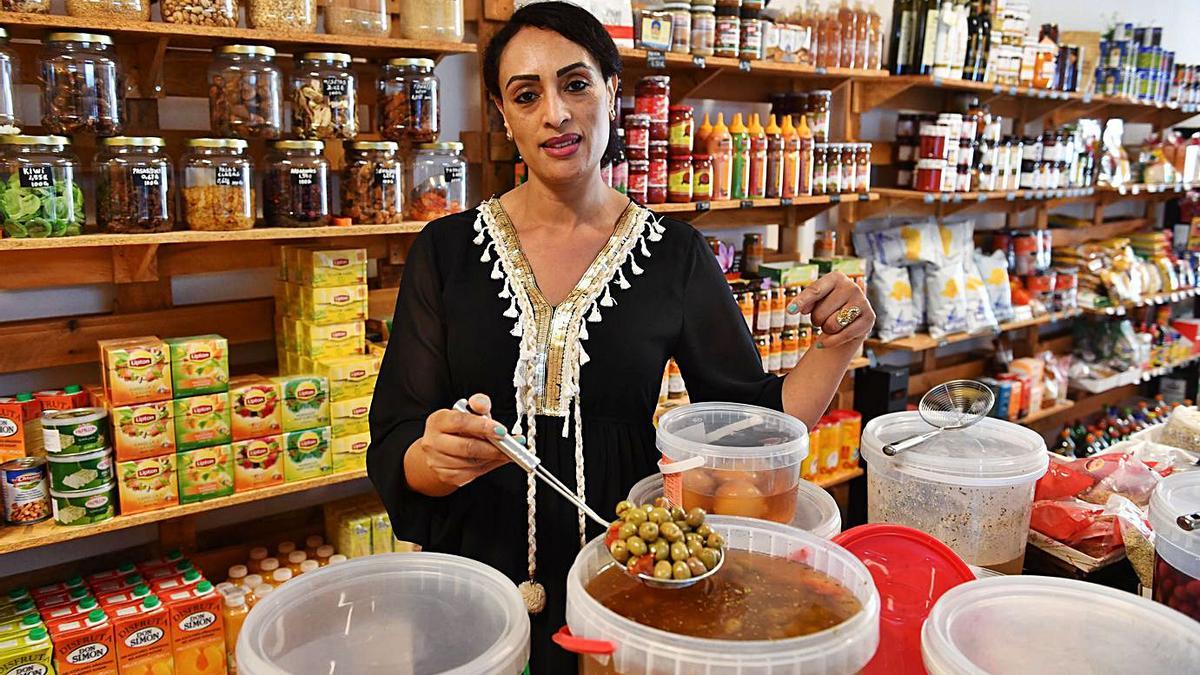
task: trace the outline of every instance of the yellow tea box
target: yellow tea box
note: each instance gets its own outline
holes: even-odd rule
[[[285,480],[289,482],[314,478],[330,474],[332,470],[332,460],[330,427],[293,432],[283,434]]]
[[[320,287],[343,286],[367,283],[367,253],[365,249],[318,250],[306,248],[297,248],[288,264],[289,277],[292,281],[308,286]]]
[[[332,401],[342,401],[372,395],[380,371],[381,357],[369,354],[356,356],[323,358],[313,360],[313,370],[327,377],[330,387],[330,397]]]
[[[341,323],[353,321],[366,321],[368,312],[368,293],[366,285],[356,285],[329,287],[298,287],[296,293],[299,303],[299,315],[306,320],[318,324]]]
[[[332,432],[335,437],[342,437],[369,432],[369,414],[372,396],[366,396],[358,398],[331,403],[331,420]]]
[[[389,515],[386,511],[372,514],[372,554],[395,552],[392,543],[395,539],[393,533]]]
[[[365,348],[365,322],[361,321],[320,325],[301,320],[295,323],[296,335],[296,353],[315,358],[361,355]]]
[[[103,384],[109,404],[115,406],[129,405],[137,403],[161,401],[170,399],[173,394],[169,351],[167,345],[159,337],[148,336],[124,339],[102,340],[98,342],[102,367]]]
[[[348,436],[334,436],[332,440],[333,466],[334,472],[340,472],[366,469],[366,453],[371,441],[370,432],[365,432]]]

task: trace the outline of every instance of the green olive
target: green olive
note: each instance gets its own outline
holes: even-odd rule
[[[673,543],[681,540],[684,538],[684,534],[680,528],[673,522],[665,522],[659,528],[660,535],[670,543]]]
[[[712,530],[711,526],[706,523],[695,529],[696,533],[702,537],[707,538],[711,534]]]
[[[617,504],[615,511],[618,518],[622,517],[625,513],[631,509],[635,508],[635,506],[632,502],[627,500],[623,500]]]
[[[686,520],[686,513],[682,507],[676,506],[671,506],[671,516],[672,520],[677,521],[681,521]]]
[[[652,504],[643,504],[640,508],[648,515],[656,507]]]
[[[686,521],[688,525],[694,529],[699,527],[704,524],[706,514],[704,510],[698,507],[695,507],[688,511]]]
[[[688,533],[693,531],[693,528],[687,524],[686,520],[680,520],[676,521],[676,525],[680,527],[683,532]]]
[[[631,522],[624,522],[618,529],[618,536],[622,539],[627,539],[633,536],[637,535],[639,527]]]
[[[653,505],[657,508],[669,508],[670,504],[669,500],[664,497],[659,497],[654,500]]]
[[[714,549],[706,548],[701,551],[699,558],[706,568],[710,570],[714,568],[719,561],[719,553]]]
[[[688,544],[689,557],[698,557],[699,555],[705,548],[702,543],[696,542]]]
[[[616,561],[623,563],[627,562],[629,558],[629,552],[625,541],[618,539],[611,544],[610,548],[610,552]]]
[[[670,514],[667,509],[660,507],[656,507],[649,515],[649,520],[652,522],[660,525],[666,523],[671,522]]]
[[[646,522],[648,518],[648,514],[644,511],[638,508],[634,508],[625,513],[624,519],[627,523],[631,523],[636,526],[640,526],[642,523]]]
[[[664,560],[656,563],[653,572],[654,579],[667,580],[672,579],[673,569],[672,564],[669,562]]]
[[[649,552],[653,554],[656,561],[664,561],[670,559],[670,544],[665,541],[660,539],[652,543],[649,548]]]
[[[643,522],[638,529],[638,536],[647,542],[652,542],[659,538],[659,526],[653,522]]]
[[[687,565],[692,576],[699,576],[704,574],[707,572],[707,568],[699,558],[695,557],[691,557],[686,562]]]
[[[684,535],[684,540],[686,544],[690,544],[694,542],[702,543],[706,540],[697,533],[688,533]]]
[[[646,554],[648,550],[648,547],[645,541],[639,537],[634,536],[625,541],[629,554],[634,557],[640,557]]]
[[[713,532],[708,537],[706,541],[707,547],[715,549],[722,549],[725,545],[725,541],[723,537],[717,533]]]
[[[670,556],[673,561],[685,561],[689,556],[689,552],[687,546],[680,542],[676,542],[670,545]]]
[[[691,578],[692,574],[686,562],[678,561],[674,563],[672,570],[673,578],[676,580],[686,580]]]

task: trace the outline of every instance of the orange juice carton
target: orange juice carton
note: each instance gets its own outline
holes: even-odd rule
[[[37,627],[26,633],[14,635],[0,640],[0,672],[9,675],[44,675],[53,673],[53,646],[46,627]]]
[[[185,397],[197,395],[222,392],[227,389],[229,378],[228,345],[226,338],[219,335],[210,334],[198,336],[166,339],[170,355],[172,379],[172,385],[175,397]]]
[[[127,461],[159,456],[174,453],[176,449],[174,418],[174,407],[171,401],[162,401],[114,408],[110,410],[113,429],[112,437],[117,461]]]
[[[123,675],[174,675],[173,658],[169,615],[158,597],[150,594],[139,604],[130,604],[113,610],[110,617],[113,624],[119,671]]]
[[[40,626],[44,626],[39,614],[35,612],[18,617],[0,620],[0,640],[11,637],[15,634],[25,634],[34,629]]]
[[[192,565],[186,557],[179,549],[171,549],[165,553],[162,557],[151,559],[137,564],[138,570],[145,574],[162,567],[166,567],[170,568],[185,562],[189,565]]]
[[[44,442],[41,421],[42,405],[29,393],[23,393],[8,397],[0,397],[0,463],[26,456],[44,456]]]
[[[329,382],[324,376],[308,374],[297,374],[272,378],[273,382],[279,387],[282,400],[281,419],[283,431],[297,431],[329,425]]]
[[[203,580],[193,586],[183,588],[167,593],[164,597],[167,609],[170,616],[175,670],[176,675],[224,675],[227,671],[221,596],[209,582]]]
[[[83,577],[79,575],[75,575],[63,581],[38,587],[32,590],[30,594],[36,602],[40,603],[42,598],[68,592],[73,589],[87,586]]]
[[[39,610],[46,610],[63,605],[67,605],[79,602],[91,595],[89,589],[85,587],[78,587],[66,592],[43,596],[37,602]]]
[[[282,432],[281,394],[278,385],[264,377],[251,375],[235,378],[230,381],[230,397],[232,417],[232,440],[242,440],[278,434]]]
[[[201,395],[172,401],[173,409],[176,449],[180,453],[198,448],[229,443],[231,439],[230,397],[228,393]]]
[[[175,576],[181,575],[195,568],[191,561],[185,559],[173,564],[169,564],[157,566],[143,571],[143,575],[149,583]]]
[[[125,339],[103,340],[98,342],[102,367],[103,384],[109,405],[122,406],[138,403],[167,400],[172,397],[171,371],[168,347],[161,339],[152,336]]]
[[[289,482],[323,476],[332,472],[332,459],[329,427],[320,428],[283,434],[284,462],[285,480]]]
[[[234,492],[239,492],[284,483],[283,436],[269,436],[262,438],[234,442],[232,445],[234,457]]]
[[[151,588],[143,582],[131,588],[117,591],[103,595],[98,598],[101,609],[110,610],[126,605],[140,602],[151,594]]]
[[[366,469],[366,452],[371,442],[370,433],[366,432],[359,434],[332,438],[333,472],[340,472]]]
[[[230,495],[234,490],[234,472],[233,453],[231,445],[227,444],[177,453],[178,469],[179,496],[181,504],[193,503]]]
[[[119,580],[129,575],[137,573],[137,566],[130,562],[123,562],[118,567],[93,573],[85,577],[86,581],[89,586],[110,581]]]
[[[332,436],[341,437],[370,432],[369,415],[372,398],[370,395],[363,397],[334,402],[331,406],[331,418]]]
[[[177,456],[173,453],[164,456],[117,462],[117,480],[122,514],[126,515],[165,508],[179,504],[179,495],[176,466]]]
[[[90,397],[80,385],[69,385],[60,390],[42,390],[34,393],[34,398],[41,402],[43,410],[69,410],[91,406]]]
[[[117,673],[117,655],[113,627],[104,611],[96,608],[85,616],[73,617],[54,622],[49,627],[50,636],[55,646],[55,665],[58,675],[109,675]]]
[[[95,598],[89,595],[79,601],[68,604],[59,605],[55,607],[39,609],[44,621],[48,623],[54,621],[87,614],[99,607]]]
[[[161,598],[165,599],[169,593],[188,588],[196,585],[204,580],[199,570],[191,569],[182,574],[155,581],[152,586],[153,592]]]
[[[134,588],[139,585],[146,583],[145,578],[139,573],[135,572],[115,579],[111,579],[104,581],[100,581],[92,585],[92,591],[98,597]]]

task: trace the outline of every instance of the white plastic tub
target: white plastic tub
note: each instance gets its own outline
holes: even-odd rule
[[[1149,505],[1149,519],[1156,536],[1154,545],[1156,554],[1152,596],[1155,600],[1200,621],[1200,522],[1193,522],[1190,517],[1200,512],[1200,472],[1173,473],[1162,481],[1152,494]]]
[[[507,577],[484,564],[456,556],[432,553],[373,555],[304,574],[277,589],[254,607],[243,625],[237,647],[238,670],[245,675],[321,675],[358,673],[489,674],[510,675],[522,672],[529,658],[530,622],[517,588]]]
[[[858,672],[870,659],[878,646],[880,600],[867,568],[845,549],[811,534],[781,524],[744,518],[711,516],[708,524],[725,536],[728,547],[778,556],[804,555],[806,563],[836,579],[860,600],[863,610],[838,626],[806,636],[772,641],[739,641],[704,639],[677,635],[638,624],[609,611],[587,593],[586,584],[613,562],[600,537],[593,540],[580,552],[568,575],[566,618],[571,633],[579,639],[611,642],[613,653],[585,656],[584,672],[597,671],[630,675],[771,675],[803,673],[807,675],[838,675]]]
[[[841,531],[841,514],[837,503],[829,492],[805,480],[798,482],[795,515],[789,524],[793,527],[810,532],[824,539],[830,539]],[[639,504],[652,503],[654,499],[663,496],[663,475],[654,474],[636,483],[630,492],[627,499]]]
[[[1049,460],[1043,439],[1031,429],[989,417],[964,430],[946,432],[914,448],[890,458],[882,453],[881,446],[931,430],[916,412],[901,412],[878,417],[865,426],[861,449],[868,466],[868,520],[872,523],[889,523],[909,526],[924,531],[945,543],[966,562],[1007,574],[1020,574],[1023,564],[1035,483],[1047,471]]]
[[[1200,659],[1200,625],[1183,615],[1137,595],[1082,581],[1045,577],[994,577],[962,584],[946,592],[934,606],[922,630],[922,652],[924,664],[930,675],[964,675],[1050,673],[1057,675],[1117,673],[1154,674],[1179,674],[1195,672]]]

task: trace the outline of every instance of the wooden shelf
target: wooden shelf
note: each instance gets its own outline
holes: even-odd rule
[[[97,524],[76,527],[59,525],[51,519],[33,525],[0,527],[0,555],[79,539],[150,524],[158,523],[196,514],[262,501],[286,495],[304,492],[328,486],[365,479],[367,474],[364,469],[243,492],[194,504],[181,505],[130,515],[118,515],[111,519]]]
[[[134,234],[88,234],[71,237],[43,238],[0,239],[0,252],[12,251],[100,247],[175,244],[219,243],[249,241],[282,241],[299,239],[418,233],[426,226],[425,222],[412,221],[399,224],[379,225],[366,224],[336,227],[288,228],[256,228],[238,231],[204,231],[182,230],[160,233]]]
[[[880,195],[873,193],[846,193],[844,194],[804,196],[788,199],[775,199],[717,200],[686,203],[675,203],[653,204],[646,206],[651,210],[658,213],[683,214],[700,214],[712,211],[816,207],[830,207],[843,203],[877,201]]]
[[[796,63],[770,60],[751,60],[745,61],[736,58],[712,56],[702,57],[670,52],[656,52],[655,55],[661,55],[665,64],[665,69],[670,71],[687,70],[705,70],[709,71],[728,70],[738,71],[743,74],[782,75],[794,78],[809,78],[816,79],[839,78],[843,79],[854,78],[873,80],[890,77],[888,71],[840,68],[824,68]],[[638,48],[619,48],[620,54],[624,63],[631,66],[653,69],[649,63],[648,58],[650,51]]]
[[[1134,218],[1108,221],[1077,227],[1051,227],[1052,247],[1062,247],[1075,246],[1080,244],[1106,240],[1135,232],[1147,226],[1149,220],[1145,218]]]
[[[1124,316],[1130,311],[1145,307],[1172,303],[1195,297],[1200,293],[1200,288],[1195,288],[1166,293],[1162,293],[1142,298],[1137,301],[1106,307],[1086,307],[1081,309],[1084,313],[1097,316]]]
[[[1031,319],[1002,323],[995,331],[979,333],[956,333],[937,339],[925,333],[886,342],[875,339],[871,339],[866,342],[867,347],[879,351],[899,351],[920,352],[955,343],[981,338],[993,337],[1002,333],[1043,325],[1072,318],[1081,315],[1080,309],[1058,313],[1052,313]]]
[[[850,469],[842,469],[831,474],[820,476],[812,482],[816,485],[822,488],[827,489],[840,485],[863,475],[865,470],[860,467]]]
[[[1075,402],[1070,400],[1066,400],[1049,407],[1045,407],[1038,411],[1032,413],[1016,421],[1019,424],[1027,426],[1048,418],[1071,409],[1075,406]]]

